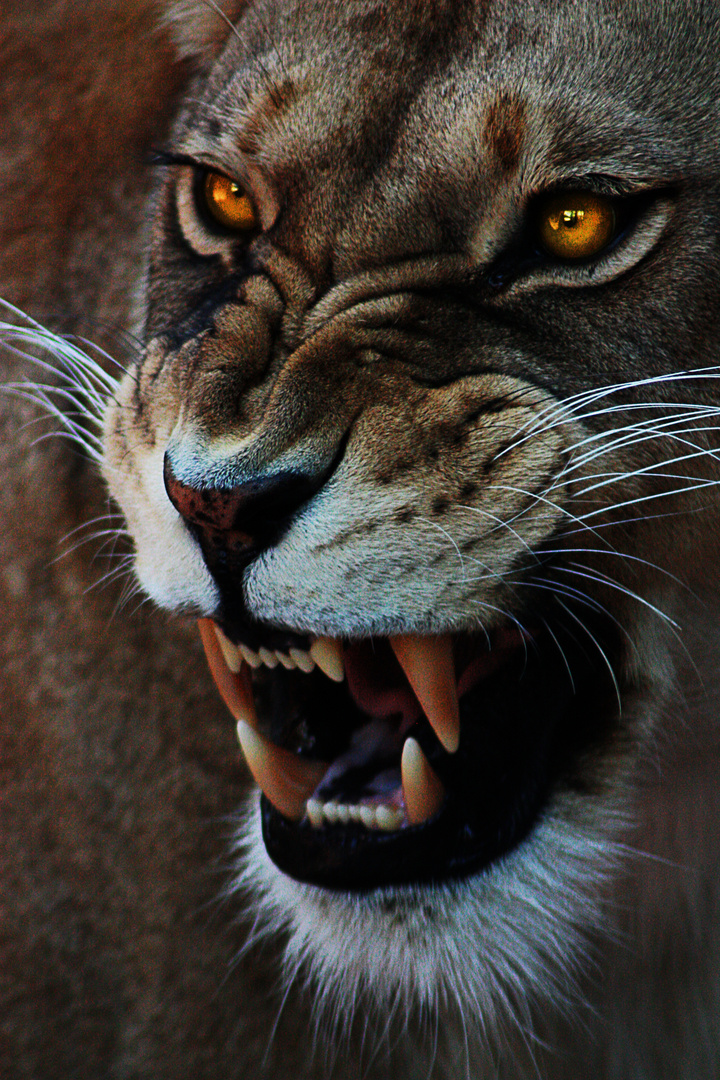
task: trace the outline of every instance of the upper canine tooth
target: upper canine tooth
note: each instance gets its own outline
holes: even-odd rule
[[[443,784],[430,765],[418,742],[413,737],[408,737],[404,745],[401,760],[401,780],[407,820],[410,825],[420,824],[432,817],[440,808],[445,797]]]
[[[274,669],[278,663],[278,659],[274,652],[272,652],[265,647],[260,647],[259,652],[259,656],[263,664],[269,668]]]
[[[225,635],[221,629],[217,624],[213,623],[214,630],[216,635],[223,655],[229,669],[235,673],[239,672],[242,665],[242,659],[238,647],[233,644]]]
[[[327,677],[336,682],[342,682],[345,674],[341,643],[337,640],[329,637],[318,637],[312,644],[309,651],[310,656]]]
[[[225,703],[236,720],[242,720],[253,727],[257,722],[253,696],[248,670],[243,666],[236,672],[229,669],[213,620],[209,619],[198,619],[198,627],[212,677]]]
[[[241,720],[237,724],[238,737],[249,768],[255,780],[274,807],[284,816],[292,820],[300,820],[305,812],[307,800],[320,782],[328,767],[325,763],[307,760],[276,746],[257,731]]]
[[[451,754],[458,750],[460,736],[459,708],[450,635],[422,636],[413,634],[390,637],[390,644],[429,722],[443,747]]]

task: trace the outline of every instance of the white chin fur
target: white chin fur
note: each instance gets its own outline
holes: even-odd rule
[[[283,960],[286,984],[300,977],[314,988],[317,1022],[331,1026],[339,1037],[352,1025],[353,1010],[364,1004],[385,1018],[417,1008],[421,1014],[450,1007],[459,1009],[465,1029],[479,1034],[507,1020],[528,1004],[528,994],[566,1004],[579,996],[579,977],[589,960],[589,935],[603,928],[603,892],[611,871],[619,860],[622,813],[604,814],[603,827],[579,800],[564,797],[547,812],[529,839],[490,869],[475,876],[441,885],[390,887],[364,894],[332,891],[294,881],[278,870],[268,857],[260,833],[259,799],[253,795],[237,841],[243,865],[235,884],[249,895],[256,910],[255,939],[277,931],[288,936]]]

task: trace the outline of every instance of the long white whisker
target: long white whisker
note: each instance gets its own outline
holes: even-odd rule
[[[594,573],[585,567],[580,570],[559,563],[555,568],[555,572],[569,573],[610,587],[616,589],[647,608],[660,618],[663,622],[677,630],[681,629],[680,625],[671,617],[642,596],[626,586],[621,584],[613,579],[599,573]],[[581,564],[575,564],[576,568]]]
[[[89,412],[77,390],[64,387],[29,382],[5,384],[1,387],[4,391],[35,402],[47,409],[51,408],[60,411],[60,405],[56,404],[53,398],[58,398],[74,408],[71,412],[64,411],[64,415],[71,417],[80,417],[94,424],[102,431],[102,421],[95,413]],[[94,438],[100,437],[93,433],[89,433]]]
[[[529,543],[512,527],[511,523],[515,518],[506,521],[497,515],[481,508],[458,504],[452,509],[457,510],[462,510],[474,515],[486,517],[491,521],[495,523],[495,527],[490,530],[490,535],[499,529],[503,529],[507,531],[523,546],[527,549],[530,554],[535,555]],[[465,558],[470,558],[466,554]]]
[[[576,687],[571,668],[564,649],[558,640],[552,628],[546,620],[542,618],[543,625],[553,640],[559,652],[567,671],[571,687],[574,695],[576,692]]]
[[[586,478],[591,480],[597,477],[613,476],[619,479],[653,472],[667,465],[679,463],[701,457],[717,459],[719,455],[714,448],[700,446],[687,439],[682,439],[674,435],[651,433],[643,434],[642,438],[620,444],[611,443],[591,455],[587,456],[581,467],[586,468],[589,463],[600,458],[610,457],[621,445],[626,448],[649,441],[654,442],[660,438],[671,439],[684,447],[692,449],[693,453],[683,454],[676,454],[638,469],[623,473],[616,470],[603,473],[595,473]],[[549,490],[567,483],[568,478],[572,473],[580,470],[580,463],[573,462],[561,472]],[[588,487],[576,493],[578,498],[594,488]],[[706,428],[697,429],[699,431],[720,430],[720,427]]]
[[[60,554],[55,557],[53,563],[57,562],[90,543],[104,540],[95,553],[96,557],[115,558],[115,549],[118,539],[128,537],[127,531],[116,527],[102,530],[96,530],[63,549]],[[105,550],[112,541],[113,550],[109,552]]]
[[[465,574],[464,557],[459,547],[449,532],[436,522],[424,517],[419,517],[418,520],[432,526],[442,533],[448,540],[454,548],[458,557],[463,575]]]
[[[720,480],[707,479],[693,482],[691,478],[687,478],[692,481],[686,486],[672,489],[668,491],[655,492],[648,495],[640,496],[607,506],[600,507],[585,514],[582,518],[583,523],[592,518],[602,514],[614,513],[616,510],[631,506],[636,506],[662,498],[668,498],[680,494],[687,494],[696,490],[702,490],[720,485]]]
[[[581,392],[558,401],[553,401],[530,417],[518,430],[517,437],[499,452],[492,461],[497,461],[529,439],[545,434],[568,422],[632,409],[643,410],[650,408],[683,408],[682,403],[642,402],[624,403],[593,412],[581,412],[585,407],[618,393],[650,386],[697,380],[714,380],[720,378],[720,366],[709,366],[691,372],[682,371],[609,385]],[[686,407],[692,409],[698,407],[691,403]]]
[[[604,548],[600,550],[594,548],[571,547],[543,548],[543,555],[557,555],[568,556],[574,554],[592,554],[620,558],[623,562],[636,563],[654,570],[668,578],[683,589],[690,593],[695,599],[699,599],[692,591],[686,582],[658,564],[639,556],[611,549]]]
[[[102,395],[117,389],[118,379],[110,375],[86,353],[78,349],[65,339],[48,331],[28,331],[10,324],[0,322],[0,339],[4,348],[21,358],[27,360],[40,369],[72,377],[72,383],[89,395],[102,400]],[[19,340],[25,346],[40,349],[51,354],[57,363],[52,364],[11,343]]]
[[[629,446],[661,436],[676,440],[681,435],[698,432],[718,430],[714,425],[700,427],[696,422],[688,427],[679,427],[683,424],[687,424],[687,415],[681,416],[671,416],[660,422],[653,418],[620,427],[593,433],[568,446],[567,452],[572,455],[572,462],[566,467],[571,471],[575,471],[598,456],[605,456],[618,446]],[[694,420],[717,419],[720,415],[720,407],[704,411]],[[593,447],[586,454],[578,454],[579,450],[587,446]]]
[[[594,635],[576,614],[562,602],[559,597],[556,597],[556,601],[559,605],[581,628],[593,643],[602,657],[612,680],[620,713],[622,713],[622,697],[616,675],[608,657],[601,645]]]
[[[597,536],[598,540],[612,550],[615,550],[607,539],[598,535],[594,526],[586,526],[585,521],[585,516],[578,516],[569,509],[547,497],[547,491],[552,490],[552,486],[542,493],[531,491],[511,485],[491,484],[489,490],[504,491],[522,495],[527,498],[531,498],[549,507],[579,526],[581,531],[585,531]],[[509,522],[514,522],[520,519],[531,507],[525,507],[511,518]]]

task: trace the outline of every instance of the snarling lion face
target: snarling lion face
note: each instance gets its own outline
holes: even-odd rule
[[[402,992],[429,1004],[448,994],[488,1009],[511,993],[561,986],[601,915],[603,886],[624,821],[632,819],[635,765],[656,733],[673,670],[674,617],[690,574],[704,565],[715,526],[719,250],[717,72],[720,20],[710,5],[646,3],[375,3],[268,0],[249,5],[211,70],[198,79],[159,161],[145,301],[145,351],[106,410],[105,474],[136,541],[138,579],[158,605],[198,618],[213,676],[235,717],[247,762],[264,794],[246,818],[244,876],[265,916],[290,928],[289,957],[310,963],[332,998],[369,989],[383,1002]]]

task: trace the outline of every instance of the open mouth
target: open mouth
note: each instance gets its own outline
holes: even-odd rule
[[[578,622],[567,628],[542,618],[530,632],[509,626],[487,634],[410,635],[352,641],[309,637],[255,624],[250,633],[202,619],[198,624],[213,678],[238,723],[238,734],[248,765],[263,793],[261,803],[264,842],[278,868],[297,879],[331,888],[365,890],[383,885],[444,880],[476,872],[510,851],[528,835],[557,783],[578,784],[580,762],[617,719],[618,709],[613,644],[606,627]]]

